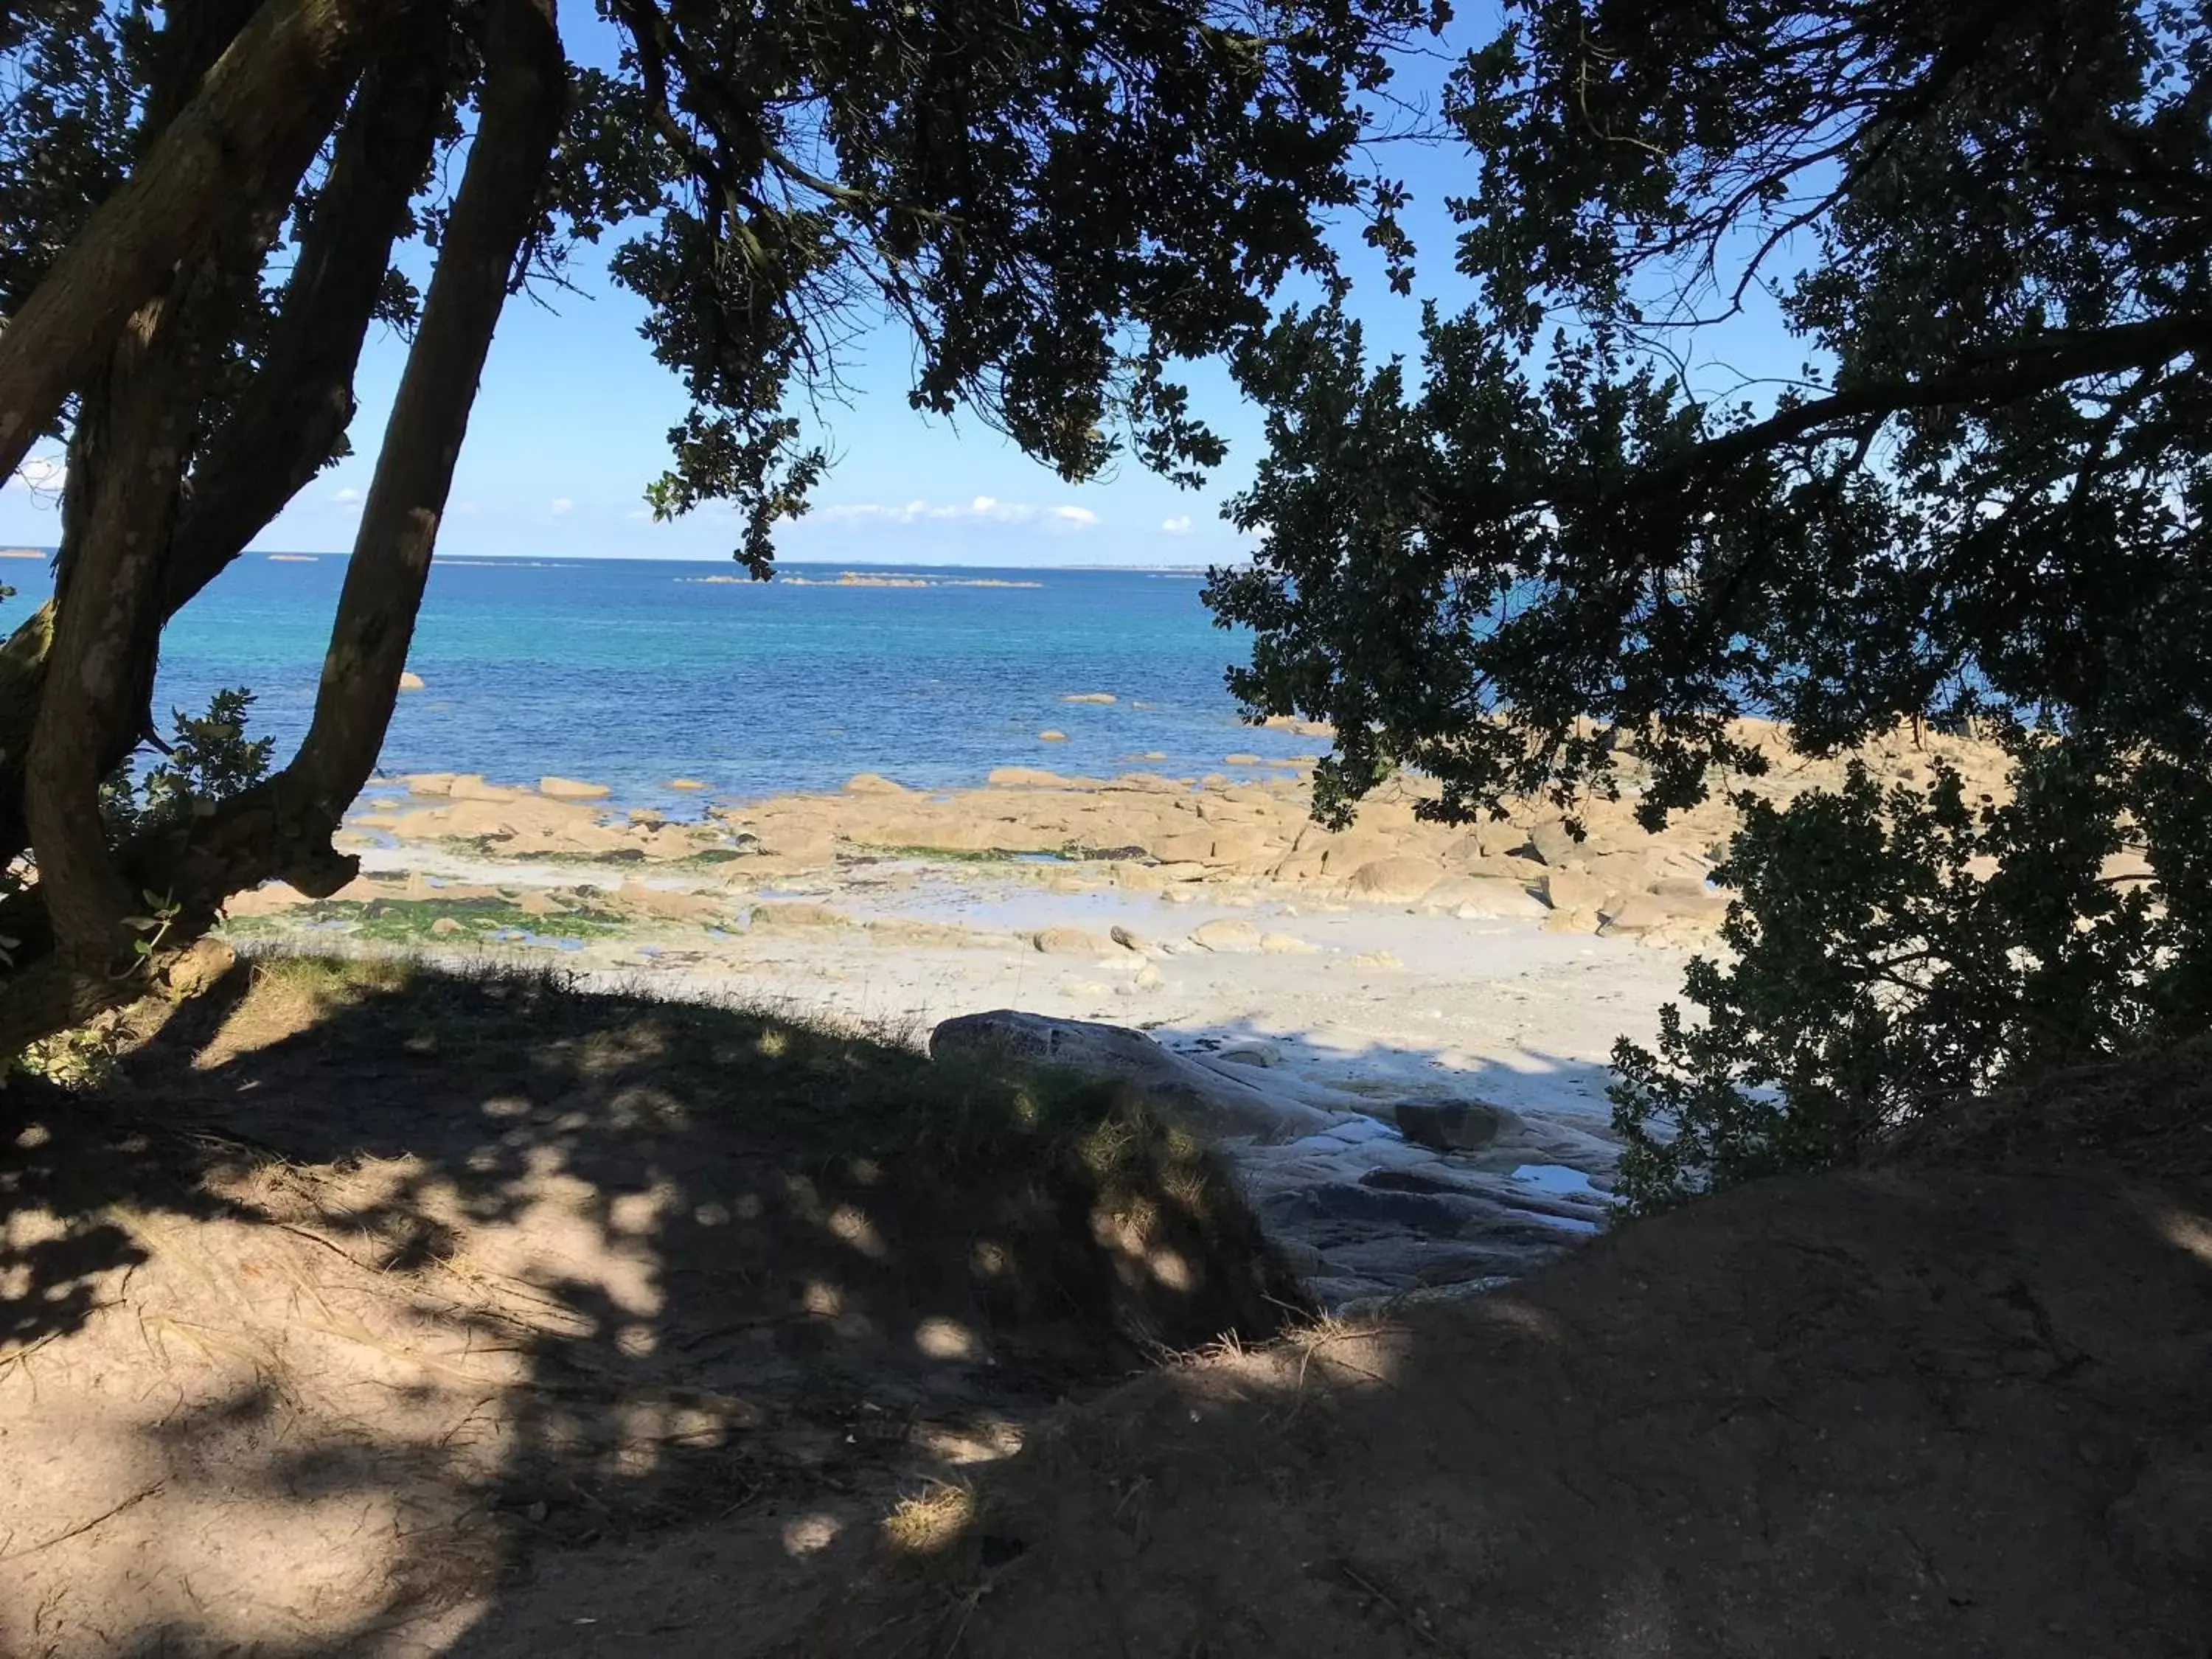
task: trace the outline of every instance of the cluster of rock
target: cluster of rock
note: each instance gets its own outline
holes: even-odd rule
[[[1322,1306],[1340,1309],[1408,1292],[1481,1287],[1523,1274],[1598,1231],[1610,1212],[1605,1191],[1583,1179],[1548,1186],[1528,1178],[1531,1171],[1610,1170],[1613,1148],[1582,1127],[1532,1119],[1492,1103],[1472,1099],[1400,1099],[1388,1121],[1231,1048],[1177,1053],[1137,1030],[1001,1009],[948,1020],[933,1030],[929,1053],[939,1060],[1008,1060],[1109,1079],[1138,1090],[1161,1115],[1221,1149],[1284,1261]]]
[[[836,793],[710,805],[706,823],[673,824],[648,811],[619,818],[594,805],[608,793],[600,786],[549,776],[533,790],[492,785],[478,775],[428,775],[404,779],[409,801],[357,817],[356,823],[404,839],[462,839],[505,856],[658,860],[721,857],[720,879],[746,884],[884,854],[1049,854],[1071,860],[1083,879],[1139,890],[1285,887],[1322,900],[1389,905],[1471,919],[1526,917],[1553,930],[1626,936],[1674,946],[1701,941],[1724,919],[1729,897],[1710,878],[1735,823],[1735,808],[1717,794],[1654,836],[1633,822],[1633,799],[1588,804],[1573,830],[1553,805],[1534,799],[1508,803],[1506,817],[1471,826],[1439,824],[1422,814],[1436,789],[1417,776],[1390,782],[1366,799],[1350,828],[1333,831],[1310,821],[1310,781],[1303,771],[1259,781],[1176,778],[1143,770],[1097,779],[1011,766],[990,772],[984,787],[934,795],[864,772]],[[1958,767],[1975,788],[2001,788],[2003,761],[1995,750],[1960,738],[1899,735],[1863,753],[1884,777],[1922,782],[1937,761]],[[1748,787],[1772,798],[1839,779],[1841,763],[1809,763],[1790,754],[1778,728],[1747,724],[1742,732],[1771,753],[1774,769]]]

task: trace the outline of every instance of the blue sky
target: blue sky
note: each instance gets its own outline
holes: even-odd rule
[[[1222,501],[1249,477],[1259,444],[1259,421],[1215,365],[1190,367],[1194,406],[1231,442],[1231,460],[1204,491],[1182,491],[1129,463],[1109,478],[1072,488],[975,421],[925,418],[904,403],[909,359],[904,335],[887,326],[869,337],[849,368],[850,399],[823,412],[837,462],[808,517],[778,532],[779,556],[790,561],[1012,564],[1197,564],[1237,561],[1247,544],[1218,517]],[[637,336],[642,305],[605,279],[599,261],[619,243],[611,236],[599,250],[581,249],[573,275],[585,292],[509,301],[488,363],[439,544],[447,555],[726,559],[735,538],[733,514],[708,507],[668,526],[651,523],[641,495],[665,464],[665,433],[684,413],[684,394]],[[261,550],[346,550],[403,359],[404,343],[390,336],[372,339],[360,368],[354,457],[318,477],[255,544]],[[1472,161],[1459,147],[1400,143],[1378,149],[1376,164],[1413,188],[1418,205],[1407,222],[1421,248],[1418,295],[1456,298],[1443,196],[1467,185]],[[1416,345],[1417,304],[1387,295],[1352,225],[1341,236],[1374,344],[1406,350]],[[0,544],[49,545],[58,537],[56,494],[19,477],[0,490]],[[587,1],[562,0],[563,37],[577,62],[611,62],[617,40]],[[1433,115],[1445,64],[1436,53],[1407,62],[1395,91]],[[1495,29],[1493,7],[1468,4],[1443,45],[1453,57]],[[51,462],[25,470],[51,481]]]

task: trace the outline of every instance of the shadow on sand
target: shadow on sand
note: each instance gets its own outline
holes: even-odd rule
[[[1509,1293],[1244,1347],[1301,1321],[1297,1293],[1204,1151],[1113,1090],[934,1066],[902,1047],[754,1012],[574,994],[542,977],[455,977],[401,966],[268,960],[155,1029],[96,1097],[10,1089],[0,1118],[0,1651],[41,1656],[915,1653],[1041,1654],[2203,1653],[2212,1538],[2211,1230],[2192,1194],[2124,1182],[1921,1172],[1775,1185],[1607,1237]]]

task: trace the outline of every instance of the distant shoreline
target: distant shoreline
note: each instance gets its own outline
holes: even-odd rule
[[[891,561],[848,558],[836,560],[778,560],[775,568],[798,571],[842,570],[949,572],[957,571],[1050,571],[1073,574],[1117,574],[1202,577],[1216,568],[1238,568],[1236,565],[1128,563],[1034,564],[1017,562],[970,562],[937,564],[909,560]],[[660,563],[717,567],[732,562],[726,558],[538,552],[512,554],[455,554],[434,562],[458,567],[508,565],[520,568],[551,563],[628,564]],[[281,562],[345,561],[351,556],[348,550],[283,549],[267,551],[254,550],[240,556]],[[0,559],[51,560],[57,549],[21,546],[0,550]]]

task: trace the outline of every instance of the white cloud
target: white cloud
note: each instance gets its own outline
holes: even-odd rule
[[[573,512],[574,504],[571,499],[564,497],[553,500],[549,509],[555,517],[566,516]]]
[[[362,499],[362,493],[359,489],[349,487],[341,489],[335,493],[331,499],[339,505],[350,505],[359,503]]]
[[[835,503],[817,509],[815,517],[830,523],[883,523],[905,525],[929,522],[968,522],[1012,525],[1037,524],[1055,531],[1079,530],[1097,526],[1099,515],[1089,508],[1070,504],[1047,507],[1002,501],[981,494],[964,503],[933,503],[919,499],[900,505],[877,503]]]
[[[1188,534],[1192,528],[1192,520],[1188,514],[1170,517],[1164,520],[1161,526],[1162,532],[1167,534],[1178,536]]]

